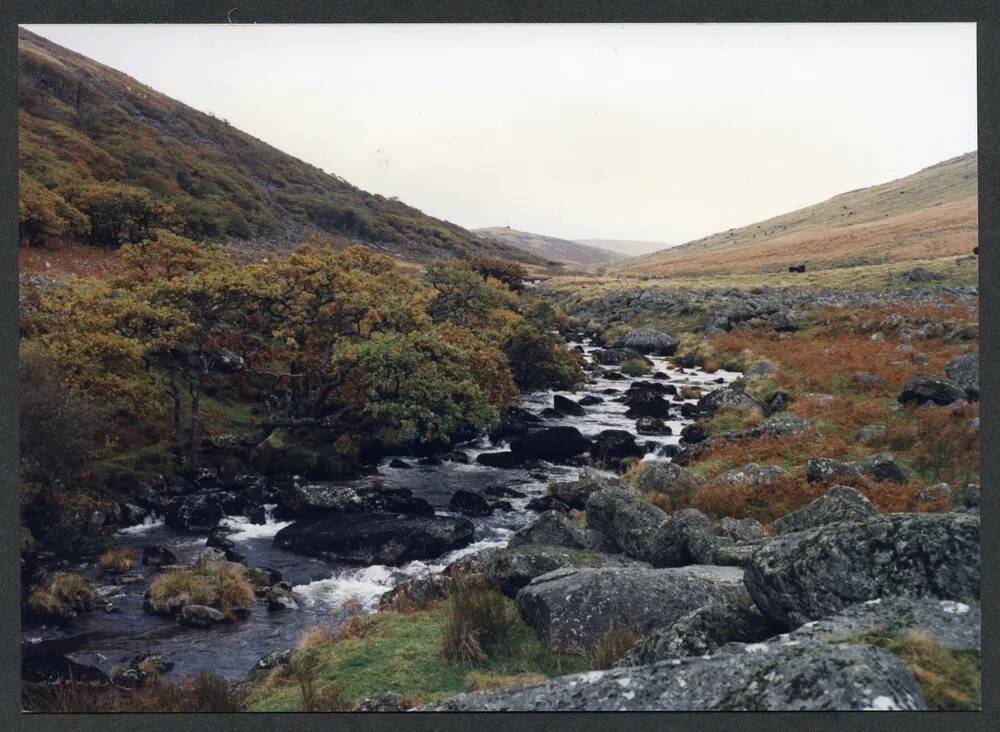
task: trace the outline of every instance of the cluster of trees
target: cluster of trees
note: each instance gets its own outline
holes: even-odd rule
[[[42,287],[22,294],[22,332],[33,355],[27,366],[42,362],[58,365],[59,388],[80,398],[55,397],[67,405],[101,403],[104,444],[119,448],[161,437],[186,451],[195,450],[204,431],[202,407],[206,394],[224,395],[252,406],[261,425],[317,430],[345,456],[355,457],[372,445],[444,444],[492,426],[504,406],[518,399],[519,390],[573,386],[581,377],[581,361],[552,330],[560,317],[551,308],[520,294],[524,274],[517,265],[484,258],[432,262],[419,277],[403,275],[390,258],[341,241],[310,240],[288,255],[258,264],[241,265],[220,249],[160,229],[138,242],[120,245],[120,270],[111,278],[70,287]],[[60,429],[37,412],[33,417],[42,428],[21,438],[38,444]],[[23,379],[53,389],[49,379]]]

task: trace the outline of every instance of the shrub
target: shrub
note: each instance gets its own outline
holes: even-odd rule
[[[131,569],[134,563],[134,551],[130,548],[110,548],[101,554],[98,558],[98,562],[103,571],[110,573],[119,573],[126,572]]]
[[[620,364],[619,369],[621,372],[629,376],[636,377],[644,375],[649,373],[650,369],[648,362],[644,359],[639,358],[635,358],[624,361]]]
[[[607,630],[595,644],[588,655],[588,659],[594,669],[611,669],[617,661],[642,638],[642,634],[635,628],[621,624],[614,620]]]
[[[473,574],[455,578],[445,605],[446,611],[443,644],[443,653],[449,659],[472,664],[486,662],[492,653],[502,652],[508,640],[512,621],[509,615],[508,605],[504,596],[481,575]]]

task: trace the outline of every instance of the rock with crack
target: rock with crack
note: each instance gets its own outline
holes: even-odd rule
[[[751,556],[745,578],[747,587],[764,616],[780,627],[789,629],[833,614],[852,604],[893,595],[926,596],[959,601],[979,597],[980,573],[980,520],[978,514],[950,512],[935,514],[893,514],[861,522],[840,522],[814,529],[782,535],[758,548]]]
[[[424,711],[811,711],[919,710],[927,707],[911,671],[895,655],[873,646],[841,644],[811,648],[808,652],[797,646],[739,647],[713,656],[676,659],[651,665],[590,672],[559,677],[542,684],[468,693],[418,708]]]
[[[743,584],[743,571],[735,567],[692,566],[680,568],[658,569],[634,567],[576,568],[559,569],[536,577],[517,594],[516,603],[521,617],[552,650],[588,653],[615,626],[631,628],[643,634],[672,624],[693,610],[711,603],[750,608],[753,604]]]

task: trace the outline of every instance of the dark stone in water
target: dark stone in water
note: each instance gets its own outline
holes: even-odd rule
[[[449,510],[469,516],[481,517],[490,515],[493,511],[493,508],[487,500],[482,495],[466,490],[460,489],[452,495],[448,506]]]
[[[417,461],[419,465],[426,466],[438,466],[442,464],[442,460],[436,457],[432,456],[427,456],[421,458]]]
[[[483,453],[477,456],[476,461],[479,464],[497,468],[507,469],[516,467],[523,462],[521,457],[511,452],[507,451],[505,452],[487,453]]]
[[[546,511],[553,510],[564,512],[570,512],[570,506],[552,496],[544,496],[530,500],[526,507],[530,510],[541,513]]]
[[[442,516],[420,516],[409,514],[332,514],[301,519],[279,531],[274,537],[274,546],[298,553],[333,560],[367,565],[382,564],[397,566],[413,560],[435,558],[471,543],[473,536],[473,525],[468,519]]]
[[[627,377],[619,372],[615,371],[605,371],[601,376],[606,379],[609,380],[619,381],[628,379]]]
[[[393,458],[390,462],[388,467],[398,469],[411,469],[412,467],[409,463],[397,458]]]
[[[142,564],[144,565],[154,567],[154,568],[167,565],[176,564],[178,560],[176,556],[171,550],[164,546],[160,545],[143,547]]]
[[[681,433],[681,436],[686,443],[693,444],[704,441],[707,437],[702,427],[697,424],[691,424],[684,427]]]
[[[522,456],[526,459],[559,460],[573,457],[589,450],[591,443],[574,427],[560,426],[543,429],[521,437],[515,438],[511,443],[511,451],[516,455]]]
[[[501,485],[495,485],[484,488],[484,493],[491,496],[503,498],[522,498],[526,497],[526,494],[514,489]]]
[[[465,452],[456,450],[448,454],[448,459],[452,462],[462,464],[468,464],[470,461],[469,455]]]
[[[579,400],[577,404],[584,406],[591,406],[602,403],[604,400],[600,397],[592,395],[586,395]]]
[[[577,416],[584,416],[586,413],[583,407],[579,404],[571,399],[558,394],[553,397],[553,407],[560,415]]]
[[[625,430],[603,430],[597,435],[591,448],[591,456],[598,463],[613,467],[619,465],[623,459],[630,457],[641,457],[644,453],[643,449],[635,444],[635,436]]]

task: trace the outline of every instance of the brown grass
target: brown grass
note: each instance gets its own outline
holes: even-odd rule
[[[611,669],[617,661],[643,637],[641,632],[637,629],[628,625],[613,621],[609,628],[594,645],[587,657],[593,669]]]
[[[134,550],[130,548],[110,548],[101,554],[98,558],[98,562],[102,570],[109,573],[121,573],[130,570],[134,564]]]
[[[138,689],[126,689],[110,684],[98,684],[70,679],[58,684],[33,685],[27,683],[22,690],[22,707],[28,711],[46,713],[143,713],[166,712],[207,713],[229,713],[243,711],[242,696],[238,689],[223,679],[208,673],[202,673],[192,677],[184,677],[169,683],[156,679]]]

